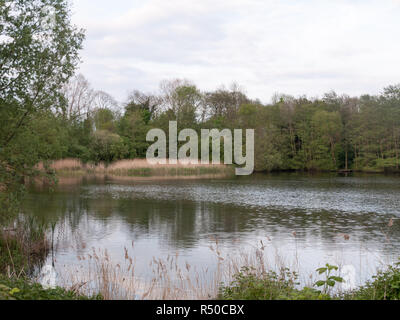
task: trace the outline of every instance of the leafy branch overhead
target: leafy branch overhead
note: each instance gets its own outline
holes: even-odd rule
[[[0,0],[0,176],[0,188],[10,192],[1,194],[2,210],[8,211],[15,196],[21,188],[20,181],[34,173],[33,166],[43,159],[43,153],[47,152],[42,141],[38,140],[37,123],[33,123],[34,119],[42,118],[45,113],[62,107],[63,96],[61,94],[61,87],[66,84],[74,73],[79,60],[79,51],[82,47],[84,32],[70,23],[70,14],[68,0],[33,0],[29,1],[17,0]]]

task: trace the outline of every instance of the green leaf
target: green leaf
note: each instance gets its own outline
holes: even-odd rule
[[[327,267],[329,271],[334,270],[338,270],[338,267],[333,265],[327,264],[326,263],[326,267]]]
[[[328,286],[334,287],[336,283],[335,281],[331,280],[327,280],[326,282]]]
[[[14,295],[15,293],[19,293],[20,291],[21,290],[17,288],[13,288],[9,293],[10,295]]]
[[[322,274],[326,272],[327,270],[327,268],[320,268],[315,271],[319,272],[319,274]]]
[[[337,282],[342,282],[345,280],[343,278],[336,276],[331,276],[329,279],[333,280]]]
[[[318,280],[315,284],[315,286],[319,287],[324,286],[326,282],[321,280],[319,282]]]

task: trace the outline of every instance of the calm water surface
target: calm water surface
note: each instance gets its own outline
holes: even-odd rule
[[[374,176],[345,177],[341,176],[315,176],[295,174],[257,175],[253,177],[222,180],[140,181],[118,180],[107,178],[78,178],[62,179],[57,189],[52,192],[37,188],[30,193],[24,207],[25,212],[36,215],[48,221],[57,223],[54,239],[55,247],[53,254],[49,254],[47,264],[53,261],[58,275],[82,263],[81,257],[91,253],[93,249],[106,249],[114,261],[123,261],[125,247],[129,249],[129,254],[136,258],[136,270],[144,277],[150,277],[149,264],[153,257],[162,258],[178,253],[181,261],[200,268],[216,268],[216,257],[209,247],[218,239],[221,251],[232,254],[253,250],[262,240],[270,255],[271,265],[277,265],[277,258],[289,265],[295,264],[301,273],[310,274],[318,267],[328,262],[339,266],[350,265],[355,267],[357,284],[361,284],[372,275],[377,267],[395,261],[400,253],[400,177]],[[394,222],[392,228],[387,227],[392,217]],[[344,234],[349,235],[349,239],[345,241]]]

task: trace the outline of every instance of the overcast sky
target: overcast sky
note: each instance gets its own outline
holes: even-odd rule
[[[195,82],[201,90],[215,89],[223,84],[228,85],[235,81],[244,87],[248,96],[268,102],[274,92],[298,95],[319,96],[331,90],[354,95],[365,93],[378,94],[384,86],[400,82],[400,0],[193,0],[73,0],[73,22],[85,29],[87,36],[82,53],[83,62],[80,69],[96,89],[108,92],[120,101],[125,101],[128,92],[136,89],[148,92],[157,91],[161,79],[186,78]]]

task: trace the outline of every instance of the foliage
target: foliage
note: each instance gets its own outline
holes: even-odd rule
[[[62,106],[62,96],[59,91],[72,75],[79,60],[78,53],[84,36],[82,31],[73,26],[70,22],[70,14],[67,0],[16,1],[2,0],[0,4],[0,79],[0,184],[1,194],[0,201],[1,219],[0,223],[4,224],[10,221],[18,208],[18,202],[23,190],[23,182],[26,177],[30,177],[36,174],[34,167],[40,160],[62,156],[64,146],[62,142],[63,130],[51,119],[55,116],[50,112]]]
[[[381,95],[356,97],[340,96],[333,92],[328,93],[321,99],[295,98],[284,94],[270,105],[251,100],[235,86],[232,90],[220,89],[210,92],[202,92],[194,85],[188,82],[177,80],[163,84],[164,88],[160,95],[146,94],[136,91],[130,96],[123,113],[119,113],[106,108],[98,109],[82,118],[58,124],[65,126],[56,133],[62,136],[67,134],[66,148],[56,152],[55,157],[63,151],[63,157],[76,157],[86,161],[97,161],[101,159],[144,158],[149,144],[146,140],[146,133],[153,128],[159,128],[168,133],[170,121],[178,121],[178,130],[192,127],[199,135],[201,129],[255,129],[255,171],[296,170],[309,170],[326,171],[349,170],[383,172],[400,170],[400,93],[400,86],[389,86]],[[120,146],[106,150],[114,150],[105,157],[97,154],[98,140],[99,131],[119,136],[123,141],[111,140]],[[221,142],[221,160],[224,155],[223,143]]]
[[[85,162],[112,161],[121,159],[144,158],[150,143],[146,141],[147,132],[154,128],[163,129],[168,135],[169,121],[178,121],[178,130],[192,127],[199,135],[201,129],[255,129],[255,171],[307,170],[312,171],[329,171],[348,170],[382,172],[400,172],[400,158],[400,86],[389,86],[381,95],[371,96],[351,97],[330,92],[320,99],[296,98],[285,95],[277,96],[271,104],[263,104],[259,101],[250,99],[235,86],[230,89],[221,88],[210,92],[202,92],[193,84],[187,81],[177,80],[163,83],[161,94],[146,94],[136,90],[130,95],[123,111],[116,109],[116,102],[103,91],[103,103],[98,103],[96,96],[83,76],[79,76],[65,96],[69,114],[79,114],[79,117],[68,117],[63,113],[45,113],[31,119],[33,134],[46,133],[46,126],[51,134],[39,141],[35,136],[31,139],[38,142],[32,145],[31,152],[38,156],[56,159],[65,158],[79,158]],[[221,160],[224,156],[224,146],[221,140]],[[45,151],[35,152],[42,147]],[[79,82],[83,87],[78,90]]]
[[[374,276],[372,281],[368,281],[365,285],[351,292],[344,294],[344,299],[359,300],[400,300],[400,262],[398,262],[393,265],[389,266],[386,270],[381,270]]]
[[[323,287],[323,291],[321,291],[325,294],[327,294],[330,292],[330,288],[333,288],[336,284],[338,281],[339,283],[343,282],[343,278],[336,276],[331,275],[332,271],[337,271],[339,267],[328,264],[327,263],[325,267],[318,268],[316,271],[320,274],[319,275],[325,274],[325,278],[324,280],[320,280],[315,283],[315,286],[319,287]]]
[[[40,284],[31,282],[29,279],[23,279],[25,278],[18,279],[12,278],[0,277],[0,300],[102,300],[102,297],[100,295],[89,297],[79,295],[73,291],[69,291],[65,289],[57,287],[58,288],[47,289],[43,288]]]
[[[229,286],[222,286],[220,290],[219,299],[224,300],[321,300],[330,299],[329,295],[323,294],[319,291],[312,288],[297,289],[298,282],[298,274],[291,272],[287,269],[283,269],[278,273],[272,271],[257,275],[254,269],[245,267],[241,271],[239,274],[235,275],[234,280]]]
[[[343,278],[332,275],[332,272],[337,271],[339,267],[328,264],[323,267],[316,270],[319,275],[325,275],[325,279],[316,282],[314,287],[321,288],[322,286],[322,291],[314,288],[305,287],[301,289],[297,289],[297,274],[291,272],[285,269],[279,274],[272,272],[261,274],[257,274],[254,269],[248,268],[243,268],[241,272],[235,276],[234,281],[228,286],[221,286],[219,299],[228,300],[333,300],[400,300],[400,261],[386,268],[388,269],[378,271],[376,275],[364,285],[358,288],[348,292],[331,293],[331,289],[335,287],[337,283],[343,282]]]
[[[122,138],[118,135],[110,132],[106,130],[103,131],[99,130],[94,133],[93,141],[91,147],[92,157],[90,158],[97,163],[103,161],[108,163],[117,160],[122,159],[128,152],[126,147],[123,142]]]

